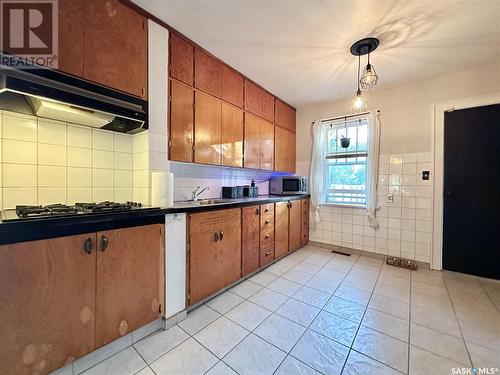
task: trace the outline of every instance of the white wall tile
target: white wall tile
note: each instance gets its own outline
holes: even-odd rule
[[[123,152],[125,153],[132,152],[133,148],[133,136],[126,134],[117,133],[113,133],[113,151],[118,152]]]
[[[37,124],[36,117],[12,113],[3,112],[2,118],[3,122],[2,137],[5,139],[19,140],[23,141],[36,142],[37,140]]]
[[[8,209],[15,208],[16,205],[37,205],[37,188],[9,188],[3,187],[3,208]]]
[[[67,170],[67,183],[68,187],[92,187],[92,169],[88,168],[68,167]]]
[[[67,151],[67,165],[73,167],[85,167],[90,168],[92,165],[92,150],[86,148],[74,147],[68,146]]]
[[[109,201],[114,201],[114,191],[113,187],[93,187],[92,190],[92,200],[96,202]]]
[[[93,187],[113,187],[113,170],[111,169],[93,169],[92,181]]]
[[[92,130],[89,128],[72,124],[68,124],[67,131],[67,144],[70,146],[86,148],[92,148]]]
[[[125,170],[133,170],[133,154],[127,153],[118,152],[114,152],[114,169]]]
[[[37,166],[33,165],[9,164],[3,164],[3,187],[37,187]]]
[[[65,123],[54,121],[50,121],[46,119],[38,119],[38,142],[42,143],[46,143],[62,145],[67,145],[67,128]]]
[[[67,203],[67,198],[66,196],[67,192],[65,187],[39,187],[38,192],[38,204],[43,205],[53,204],[58,203],[63,203],[63,204]]]
[[[100,130],[96,129],[92,129],[92,148],[96,150],[114,151],[113,150],[113,133],[108,131]]]
[[[69,204],[73,204],[79,202],[91,202],[92,200],[92,188],[90,187],[68,187],[67,190],[67,203]]]
[[[38,164],[42,165],[65,166],[67,165],[67,150],[66,146],[61,145],[57,145],[38,143]]]
[[[93,150],[92,163],[94,168],[114,169],[113,168],[113,160],[114,156],[112,151],[97,150]]]
[[[66,187],[66,167],[54,166],[50,166],[38,165],[38,187]]]
[[[2,161],[6,163],[37,164],[37,143],[6,139],[2,139]]]

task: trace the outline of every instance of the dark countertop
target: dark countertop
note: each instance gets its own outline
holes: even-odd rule
[[[165,210],[160,208],[144,208],[136,210],[117,213],[105,213],[78,215],[61,217],[37,218],[14,221],[6,221],[0,222],[0,245],[5,244],[60,237],[123,228],[143,225],[165,223]]]
[[[0,221],[0,245],[14,243],[53,238],[122,228],[152,224],[165,223],[165,214],[185,213],[216,210],[301,199],[310,198],[309,193],[299,195],[277,196],[270,195],[232,199],[215,198],[216,203],[206,204],[196,204],[192,202],[174,202],[174,205],[166,208],[145,208],[122,212],[78,215],[61,217],[36,218],[13,221]]]
[[[198,212],[239,207],[248,206],[294,200],[309,198],[311,194],[299,194],[295,195],[280,196],[274,195],[264,195],[256,197],[234,198],[221,198],[199,199],[200,202],[217,200],[217,203],[207,204],[196,204],[195,202],[181,201],[174,202],[174,205],[166,208],[165,210],[165,214]]]

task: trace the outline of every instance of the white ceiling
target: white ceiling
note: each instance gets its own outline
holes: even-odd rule
[[[308,102],[333,100],[353,95],[355,90],[357,59],[349,53],[350,44],[361,38],[371,35],[380,39],[380,47],[370,56],[380,78],[377,89],[478,65],[485,65],[500,61],[500,1],[471,0],[467,1],[449,0],[411,0],[403,1],[381,0],[348,0],[342,1],[292,0],[132,0],[279,97],[296,106]]]

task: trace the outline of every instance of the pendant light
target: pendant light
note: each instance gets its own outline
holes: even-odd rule
[[[352,100],[352,110],[357,112],[366,110],[366,102],[363,97],[362,94],[360,87],[360,55],[358,55],[358,59],[357,80],[357,90]]]
[[[368,62],[366,66],[363,71],[360,81],[361,88],[364,90],[369,90],[376,86],[378,80],[378,76],[374,68],[370,63],[370,53],[368,53]]]
[[[379,44],[379,39],[370,37],[362,39],[356,42],[351,46],[350,51],[353,55],[358,56],[357,86],[357,90],[352,101],[352,109],[355,111],[362,111],[366,109],[366,103],[361,92],[361,88],[366,89],[373,88],[378,81],[378,77],[373,66],[371,66],[368,59],[368,65],[364,68],[363,76],[360,80],[360,57],[363,55],[369,54],[377,48]]]

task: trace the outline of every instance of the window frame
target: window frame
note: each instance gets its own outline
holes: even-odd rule
[[[330,126],[334,126],[337,128],[341,128],[345,123],[345,119],[338,119],[340,120],[330,122],[329,124],[325,124],[325,129],[323,130],[325,133],[325,145],[324,143],[325,151],[325,157],[322,162],[323,164],[323,196],[321,205],[351,208],[367,208],[367,200],[369,193],[368,188],[366,185],[366,179],[368,175],[369,156],[368,149],[370,141],[369,136],[369,129],[367,129],[367,141],[366,150],[355,150],[351,153],[363,152],[365,155],[347,158],[348,159],[352,158],[356,161],[350,163],[346,160],[346,162],[339,165],[360,165],[356,158],[361,157],[365,157],[365,161],[361,165],[364,165],[365,169],[365,189],[359,191],[364,193],[365,203],[351,202],[344,202],[346,203],[338,202],[328,201],[328,197],[332,190],[356,192],[356,189],[330,189],[329,172],[329,167],[332,165],[327,161],[330,160],[326,157],[328,154],[328,144],[329,138],[328,134]],[[348,123],[359,122],[364,122],[364,125],[368,125],[368,116],[362,116],[352,120],[348,121]],[[351,125],[351,127],[356,127],[360,125]]]

